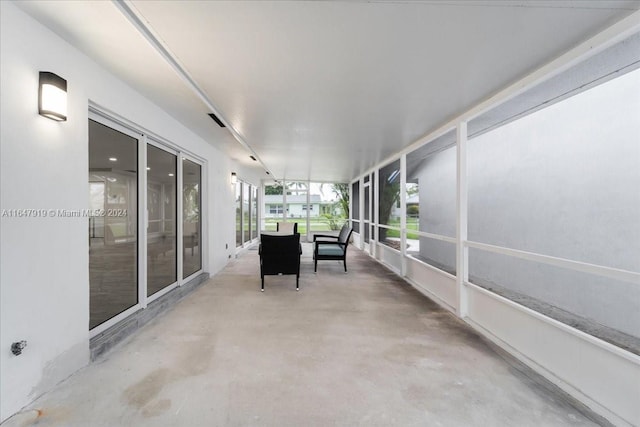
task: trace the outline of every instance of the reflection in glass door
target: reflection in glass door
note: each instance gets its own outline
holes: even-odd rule
[[[105,210],[105,182],[101,180],[97,181],[89,182],[90,196],[90,201],[89,205],[90,209],[89,226],[89,242],[90,246],[94,243],[102,243],[104,236],[104,217],[98,214]]]
[[[257,223],[257,209],[258,205],[257,194],[257,188],[254,186],[252,186],[251,203],[251,216],[250,220],[251,224],[251,239],[258,237],[257,230],[258,230]]]
[[[201,166],[187,159],[183,159],[183,252],[183,279],[202,269],[202,241],[201,237],[202,233],[201,214]]]
[[[236,247],[241,247],[243,242],[242,237],[242,185],[241,181],[237,181],[235,185],[236,198],[235,202],[236,214],[236,220],[235,218],[236,226],[235,228],[236,232]]]
[[[147,148],[147,253],[147,297],[176,282],[177,278],[177,259],[176,220],[177,206],[176,201],[177,179],[177,156],[148,143]]]
[[[243,243],[246,243],[250,241],[250,189],[251,185],[242,181],[242,188],[243,186],[242,195],[242,221],[243,239]]]
[[[88,174],[91,212],[89,234],[90,315],[89,328],[95,327],[137,304],[138,300],[138,268],[137,264],[138,218],[137,207],[138,157],[137,153],[138,139],[93,120],[89,120],[89,169]]]

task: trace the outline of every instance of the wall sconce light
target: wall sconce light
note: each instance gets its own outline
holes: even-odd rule
[[[58,121],[67,121],[67,81],[55,74],[50,72],[39,72],[39,114],[45,117]]]
[[[232,172],[231,175],[231,182],[232,184],[236,184],[237,182],[237,177],[236,172]]]

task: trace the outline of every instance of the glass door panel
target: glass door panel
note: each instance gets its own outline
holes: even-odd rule
[[[183,158],[183,268],[183,279],[202,269],[202,255],[201,236],[202,232],[201,219],[201,166],[196,163]]]
[[[251,205],[251,238],[254,239],[258,237],[257,232],[258,229],[257,224],[257,209],[258,205],[257,194],[257,188],[254,186],[252,186]]]
[[[176,220],[177,206],[176,201],[177,179],[177,156],[152,145],[147,145],[147,212],[148,217],[147,232],[147,296],[151,295],[171,284],[175,283],[177,279],[177,259]]]
[[[91,209],[89,261],[90,311],[89,328],[92,329],[138,303],[138,265],[137,261],[138,245],[138,214],[137,210],[138,198],[137,192],[138,174],[138,139],[90,119],[89,124],[89,193]]]
[[[242,183],[240,180],[235,184],[236,198],[235,202],[236,206],[236,247],[241,247],[243,242],[242,235]]]
[[[243,243],[246,243],[250,241],[250,184],[243,182],[242,185],[243,188],[242,193],[242,227]]]

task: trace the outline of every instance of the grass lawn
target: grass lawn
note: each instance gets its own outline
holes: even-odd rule
[[[310,222],[311,232],[327,232],[339,230],[345,220],[344,218],[337,219],[336,222],[337,228],[332,230],[331,225],[329,220],[325,218],[310,218]],[[417,218],[407,218],[407,239],[419,239],[419,235],[411,232],[411,230],[419,230],[419,222]],[[306,222],[304,218],[287,218],[288,222],[298,222],[298,232],[301,234],[307,234]],[[267,218],[265,221],[265,231],[276,231],[276,223],[283,220],[280,218]],[[387,237],[400,238],[400,230],[395,230],[387,229]],[[390,222],[389,226],[400,228],[400,222],[398,217]]]
[[[329,220],[325,218],[310,218],[309,226],[310,225],[311,232],[321,232],[336,231],[331,229],[331,226]],[[306,221],[304,218],[288,218],[287,222],[298,222],[298,232],[301,234],[307,234]],[[276,223],[283,220],[279,218],[267,218],[265,221],[265,231],[276,231]],[[346,219],[341,218],[336,220],[337,229],[338,231]]]
[[[410,230],[419,231],[419,223],[418,218],[407,218],[407,238],[416,240],[419,239],[419,234],[411,233]],[[391,237],[400,238],[400,230],[393,230],[387,229],[387,237]],[[400,228],[400,218],[394,218],[388,225],[392,227]]]

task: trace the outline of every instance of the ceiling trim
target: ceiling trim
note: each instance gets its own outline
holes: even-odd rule
[[[154,50],[166,61],[186,85],[220,120],[229,130],[233,136],[261,165],[267,173],[273,176],[273,174],[252,148],[236,130],[226,121],[213,102],[206,93],[195,80],[181,64],[165,44],[164,44],[144,18],[135,8],[129,0],[111,0],[118,9],[136,29],[149,43]]]

